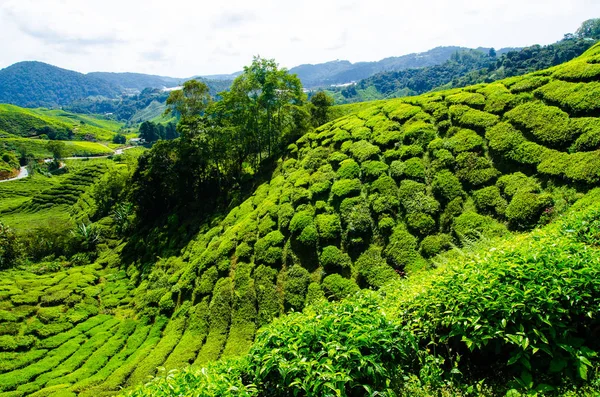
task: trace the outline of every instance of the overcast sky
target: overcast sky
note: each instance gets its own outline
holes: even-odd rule
[[[317,63],[338,59],[347,59],[353,62],[378,60],[385,57],[424,51],[441,45],[481,46],[498,48],[552,43],[562,38],[565,33],[574,32],[583,20],[600,17],[600,0],[360,0],[296,0],[247,0],[241,1],[211,0],[0,0],[0,68],[25,60],[38,60],[81,72],[101,71],[150,73],[178,77],[234,72],[251,62],[253,54],[274,59],[282,66],[291,67],[305,63]]]

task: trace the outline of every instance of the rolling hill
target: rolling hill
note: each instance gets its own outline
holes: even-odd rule
[[[68,104],[74,100],[93,96],[114,97],[120,94],[120,88],[103,80],[76,72],[60,68],[40,62],[21,62],[0,70],[0,103],[9,103],[24,107],[54,107]]]
[[[446,47],[437,47],[426,52],[409,54],[396,57],[390,57],[374,62],[362,62],[352,63],[348,61],[334,61],[313,65],[309,64],[305,65],[301,65],[291,68],[290,72],[298,75],[304,86],[308,88],[328,86],[338,84],[343,84],[368,78],[374,74],[386,71],[401,71],[407,69],[411,69],[427,67],[441,64],[447,61],[451,56],[457,52],[468,50],[467,48],[454,46],[448,46]],[[485,53],[489,52],[489,48],[479,48],[473,51]],[[498,53],[503,53],[512,49],[500,49]]]
[[[330,94],[334,96],[336,103],[348,103],[421,94],[433,90],[456,88],[483,82],[488,82],[532,72],[560,64],[570,60],[580,55],[594,44],[597,40],[590,38],[570,36],[558,42],[544,46],[535,45],[521,49],[495,53],[484,52],[473,50],[461,50],[455,53],[444,62],[433,66],[403,70],[381,72],[364,79],[351,86],[334,89]]]
[[[575,388],[597,394],[600,253],[597,203],[600,171],[600,45],[595,45],[578,59],[548,69],[491,83],[351,106],[348,114],[321,126],[291,144],[261,185],[245,200],[222,214],[214,214],[182,250],[174,249],[168,233],[186,234],[184,223],[173,213],[164,227],[121,239],[111,232],[128,219],[115,214],[99,219],[95,226],[106,236],[93,256],[48,256],[30,268],[3,270],[0,274],[0,392],[15,396],[33,395],[96,396],[137,387],[132,395],[250,395],[254,396],[315,395],[440,395],[503,395],[511,389],[540,394]],[[74,220],[101,205],[100,185],[82,170],[23,207],[34,214],[56,197],[67,196]],[[147,251],[149,247],[164,247],[168,255],[127,257],[127,253]],[[168,372],[148,386],[142,386],[159,366]],[[196,368],[176,374],[167,371],[190,364]]]

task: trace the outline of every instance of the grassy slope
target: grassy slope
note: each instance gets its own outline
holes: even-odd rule
[[[396,278],[401,272],[416,273],[429,267],[428,257],[466,240],[507,234],[509,229],[526,229],[557,216],[591,186],[597,186],[600,175],[598,88],[600,46],[596,46],[581,58],[559,67],[506,81],[416,97],[356,105],[343,110],[355,112],[323,126],[291,145],[287,156],[282,159],[270,182],[259,187],[254,195],[223,218],[214,218],[178,257],[160,259],[143,277],[132,267],[129,274],[141,281],[135,290],[123,286],[129,299],[115,301],[113,308],[128,307],[152,318],[165,319],[158,314],[174,315],[162,333],[165,320],[160,320],[144,341],[128,350],[131,361],[113,366],[120,368],[90,388],[69,380],[60,387],[96,394],[141,381],[163,363],[173,367],[195,362],[200,364],[224,356],[244,354],[250,347],[257,328],[290,309],[298,310],[322,295],[341,298],[359,287],[378,287]],[[22,390],[56,387],[35,375],[19,384]],[[38,361],[27,347],[14,360]],[[163,238],[159,231],[142,243],[152,245]],[[6,295],[12,300],[4,306],[9,313],[15,312],[11,292]],[[85,346],[77,339],[77,346],[62,344],[66,352]],[[52,347],[52,354],[67,354]],[[6,382],[7,376],[0,374],[0,384]],[[73,371],[82,361],[70,364]],[[15,390],[16,384],[2,390]]]

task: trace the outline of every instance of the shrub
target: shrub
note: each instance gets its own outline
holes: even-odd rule
[[[484,111],[492,113],[499,114],[503,113],[506,108],[513,102],[515,97],[510,92],[502,83],[497,83],[493,84],[490,84],[479,90],[478,91],[486,96]]]
[[[396,225],[396,223],[393,218],[392,218],[388,216],[383,216],[380,220],[378,224],[379,231],[385,236],[388,236]]]
[[[490,238],[505,235],[507,231],[505,226],[488,216],[481,215],[471,211],[467,211],[455,218],[453,224],[453,229],[457,236],[461,241],[466,240],[477,240],[483,237]]]
[[[290,232],[296,234],[300,234],[305,228],[313,223],[313,213],[309,211],[305,210],[306,211],[300,211],[296,212],[290,222],[289,228]]]
[[[387,112],[387,116],[392,120],[402,123],[408,120],[417,114],[421,111],[420,107],[404,103],[398,104],[394,103],[390,103],[389,105],[383,108],[383,112]]]
[[[425,168],[423,163],[420,158],[411,158],[404,163],[404,175],[409,178],[414,180],[421,181],[425,181]]]
[[[516,107],[505,114],[505,117],[514,124],[525,129],[533,134],[537,140],[545,144],[557,146],[563,146],[569,143],[573,138],[575,131],[571,126],[568,114],[556,107],[544,105],[542,102],[527,102]]]
[[[254,246],[255,254],[255,262],[259,264],[276,265],[281,263],[282,257],[284,237],[280,231],[276,230],[269,233],[263,238],[259,239]]]
[[[467,151],[476,151],[481,149],[483,145],[483,139],[475,131],[468,129],[461,129],[452,136],[452,137],[448,139],[448,146],[455,154]]]
[[[452,104],[463,104],[468,105],[474,107],[482,107],[485,105],[486,101],[484,96],[480,94],[476,93],[472,93],[463,91],[456,94],[450,95],[446,97],[446,101]]]
[[[349,157],[345,154],[341,152],[337,151],[336,151],[332,153],[331,153],[328,158],[329,163],[335,168],[337,168],[341,163],[343,161]]]
[[[439,209],[439,203],[431,196],[426,193],[426,185],[421,183],[410,180],[405,180],[401,182],[399,189],[398,195],[400,202],[406,213],[413,213],[420,212],[430,214],[436,213]]]
[[[450,114],[453,121],[462,126],[477,129],[485,129],[495,125],[498,121],[498,116],[478,110],[476,110],[464,105],[454,105],[449,108]]]
[[[433,170],[452,169],[455,164],[455,159],[451,152],[445,149],[440,149],[434,152],[434,159],[431,163],[431,167]]]
[[[283,286],[284,294],[284,299],[286,310],[291,310],[300,311],[304,306],[307,290],[310,283],[310,275],[308,271],[299,265],[294,265],[288,269],[285,275],[284,288]]]
[[[395,227],[383,254],[389,265],[396,269],[402,270],[412,264],[419,261],[420,257],[419,253],[417,251],[418,243],[416,238],[408,232],[402,223]]]
[[[559,66],[553,74],[553,77],[563,80],[572,81],[592,81],[597,80],[600,76],[600,64],[588,63],[586,60],[580,59],[572,61],[567,64]]]
[[[405,166],[403,162],[398,160],[396,160],[391,163],[390,168],[390,176],[396,180],[397,181],[401,180],[404,175]]]
[[[367,160],[372,159],[376,159],[380,152],[380,149],[376,146],[372,144],[365,140],[360,141],[356,142],[349,146],[349,150],[353,157],[361,163]]]
[[[494,212],[499,215],[503,215],[506,209],[507,204],[506,200],[502,197],[500,193],[500,189],[496,186],[490,186],[473,192],[473,199],[476,207],[480,212],[485,213],[490,213]]]
[[[432,187],[434,194],[442,200],[446,202],[450,202],[456,198],[464,195],[462,185],[456,176],[451,172],[447,170],[443,170],[440,172],[436,173],[433,179],[432,183]]]
[[[6,269],[16,265],[22,255],[22,249],[16,235],[12,230],[12,229],[0,222],[0,269]]]
[[[600,293],[598,258],[595,250],[586,249],[579,243],[570,243],[557,237],[557,233],[537,233],[528,238],[516,237],[500,245],[494,252],[486,250],[458,257],[442,272],[431,276],[408,296],[406,291],[393,284],[385,291],[403,302],[398,311],[407,327],[413,330],[423,345],[443,343],[453,346],[450,360],[461,357],[459,370],[467,358],[465,368],[475,360],[484,358],[489,371],[508,371],[516,376],[521,387],[532,389],[541,382],[553,381],[560,383],[565,377],[586,379],[592,366],[590,359],[595,356],[597,344],[591,330],[598,326],[598,317],[590,314],[597,310]]]
[[[388,165],[382,162],[378,161],[367,161],[363,163],[361,167],[363,176],[366,181],[373,181],[388,172]]]
[[[579,118],[570,120],[574,128],[581,134],[571,146],[570,150],[575,152],[580,151],[590,151],[600,149],[600,120],[596,118]]]
[[[498,176],[500,172],[494,168],[492,162],[487,158],[478,156],[477,154],[470,152],[465,152],[458,155],[456,159],[457,161],[457,169],[456,176],[461,180],[473,186],[480,186],[487,183],[491,180]]]
[[[254,270],[254,280],[257,297],[258,310],[257,317],[257,326],[260,327],[271,322],[276,317],[280,314],[280,300],[275,283],[275,278],[278,271],[268,266],[260,265]]]
[[[514,196],[506,209],[506,216],[513,228],[524,229],[534,226],[537,222],[543,211],[552,206],[552,201],[551,196],[544,194],[539,194],[523,191],[519,191]]]
[[[535,93],[544,99],[550,102],[561,106],[576,114],[593,116],[600,108],[597,99],[600,94],[600,83],[596,82],[584,83],[573,83],[556,80],[538,89]]]
[[[534,178],[528,177],[524,174],[520,172],[505,175],[499,178],[496,184],[502,191],[506,196],[512,197],[519,191],[535,192],[539,192],[541,188],[539,184]]]
[[[428,214],[421,213],[417,212],[418,213],[411,213],[406,216],[406,223],[409,229],[412,232],[418,235],[423,236],[427,235],[433,232],[435,228],[436,224],[434,219]]]
[[[319,263],[323,266],[327,273],[344,273],[349,270],[352,264],[351,260],[348,254],[342,252],[338,247],[334,246],[326,246],[322,251],[319,257]]]
[[[332,274],[324,278],[322,285],[326,297],[333,300],[340,300],[352,295],[356,294],[360,289],[356,283],[353,280],[344,278],[338,274]]]
[[[404,128],[404,142],[409,145],[416,147],[425,147],[433,140],[437,137],[437,128],[433,124],[423,121],[417,121],[409,124],[407,123]]]
[[[280,230],[287,230],[289,226],[291,220],[295,213],[294,208],[290,203],[284,203],[279,206],[279,209],[277,214],[279,226]]]
[[[236,247],[235,256],[239,259],[237,260],[245,261],[249,261],[251,258],[253,250],[246,242],[243,242]]]
[[[525,139],[521,133],[509,123],[502,122],[486,130],[486,134],[485,135],[488,140],[489,147],[494,150],[500,153],[507,153],[517,148],[521,144],[525,142]]]
[[[372,245],[365,252],[360,255],[355,264],[355,267],[358,275],[357,280],[358,285],[362,287],[370,287],[379,288],[393,280],[399,278],[398,274],[391,266],[387,264],[385,260],[381,255],[381,249]]]
[[[517,82],[511,85],[510,84],[510,88],[511,92],[516,93],[532,91],[548,83],[551,80],[545,76],[529,76],[525,76],[517,80]]]
[[[339,166],[336,176],[338,180],[343,179],[354,179],[360,177],[360,166],[352,159],[348,159],[342,161]]]
[[[335,240],[339,238],[341,233],[341,225],[339,217],[337,214],[321,214],[316,216],[316,224],[318,232],[320,238],[324,240]]]
[[[361,185],[360,180],[356,179],[342,179],[334,182],[331,190],[332,196],[335,200],[339,200],[350,196],[354,196],[360,194],[361,190]]]
[[[439,234],[435,235],[430,235],[425,237],[422,241],[420,245],[420,252],[422,256],[426,258],[430,258],[443,252],[451,248],[452,246],[452,236],[445,234]]]
[[[323,396],[333,393],[339,395],[363,395],[367,387],[370,394],[382,394],[388,389],[390,380],[401,376],[414,360],[415,345],[413,339],[396,325],[388,321],[379,308],[374,297],[368,295],[355,302],[331,304],[323,301],[302,314],[293,314],[276,321],[259,335],[250,355],[251,366],[249,372],[256,375],[251,382],[261,386],[261,394],[272,396],[285,396],[293,394]],[[297,365],[297,357],[302,357],[306,365]],[[299,383],[293,379],[303,379]]]
[[[569,156],[569,162],[565,171],[565,176],[572,181],[588,183],[589,184],[596,184],[600,179],[600,151],[596,151],[594,152],[586,152],[574,153]]]

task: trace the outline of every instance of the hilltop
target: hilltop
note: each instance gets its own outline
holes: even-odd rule
[[[27,61],[14,64],[0,71],[0,102],[13,104],[24,107],[54,107],[68,104],[74,100],[92,96],[115,97],[121,92],[118,87],[103,80],[76,72],[60,68],[40,62]]]
[[[401,392],[409,381],[416,385],[406,393],[430,394],[465,383],[465,388],[448,393],[481,394],[480,387],[515,388],[545,393],[549,387],[576,386],[591,378],[597,366],[598,270],[597,188],[600,181],[600,47],[595,45],[577,60],[520,77],[412,97],[352,105],[347,114],[301,136],[255,178],[256,188],[228,204],[225,210],[196,217],[185,208],[162,207],[165,217],[147,220],[153,227],[136,232],[132,209],[123,208],[122,190],[104,187],[132,185],[134,196],[143,171],[159,189],[179,182],[167,144],[158,144],[139,159],[137,176],[126,163],[87,167],[28,203],[11,208],[11,216],[36,214],[63,195],[73,209],[62,219],[89,220],[65,247],[57,243],[53,255],[40,248],[36,262],[25,268],[5,270],[0,274],[1,338],[0,391],[17,395],[101,395],[140,385],[161,366],[168,370],[194,364],[199,368],[221,359],[242,357],[241,362],[219,361],[203,372],[187,371],[134,392],[138,395],[168,395],[176,390],[189,395],[191,387],[201,395],[288,395],[293,388],[302,394],[338,392],[343,395]],[[386,295],[378,296],[359,291],[382,288]],[[121,169],[120,177],[111,177],[105,167]],[[148,169],[155,159],[167,166]],[[159,195],[140,199],[162,203]],[[339,304],[323,303],[357,295]],[[18,182],[26,196],[31,186]],[[301,314],[285,315],[316,304]],[[535,310],[542,302],[546,311],[542,315]],[[546,229],[526,232],[549,223]]]

